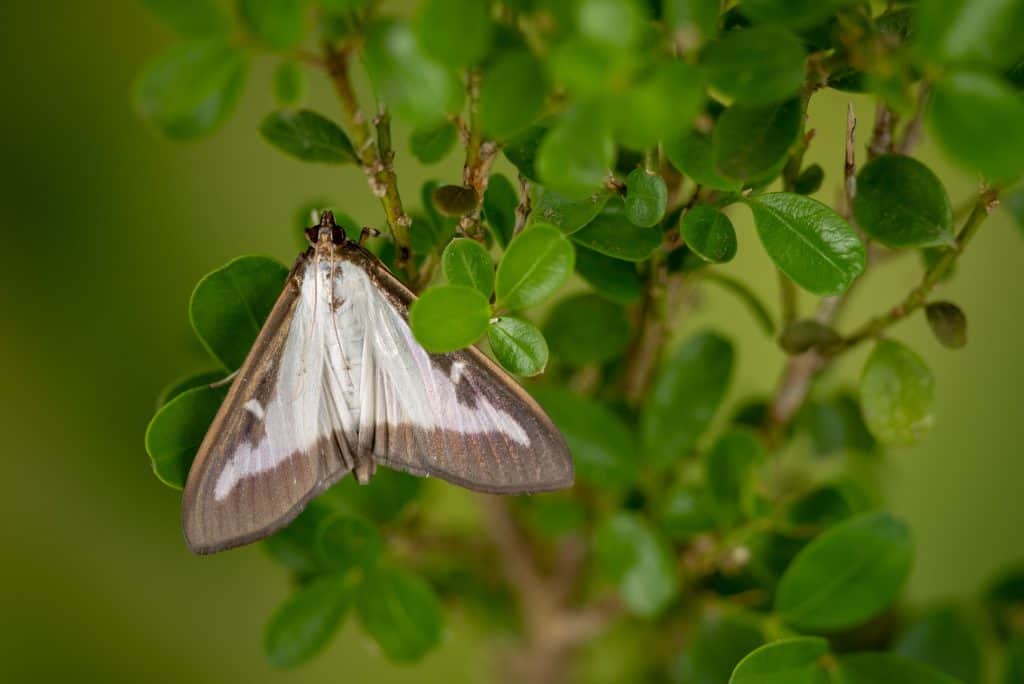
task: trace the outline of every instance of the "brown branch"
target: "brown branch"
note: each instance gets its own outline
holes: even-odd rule
[[[460,229],[463,234],[478,241],[483,241],[484,237],[480,221],[482,202],[488,186],[491,169],[497,156],[498,148],[496,142],[484,138],[480,129],[478,113],[479,107],[479,93],[481,77],[478,70],[470,70],[467,79],[467,88],[469,119],[468,128],[465,133],[466,157],[463,170],[463,186],[474,190],[477,202],[473,209],[461,217],[459,224]]]
[[[518,201],[515,210],[515,222],[513,232],[513,237],[521,233],[525,227],[532,208],[530,196],[530,182],[524,175],[518,174],[519,188]]]
[[[885,103],[879,103],[876,108],[876,116],[872,138],[868,146],[869,157],[873,158],[891,152],[893,147],[893,140],[892,131],[895,121],[895,116]]]

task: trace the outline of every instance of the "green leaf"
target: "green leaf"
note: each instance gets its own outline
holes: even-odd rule
[[[547,364],[549,353],[547,342],[539,330],[528,322],[512,317],[500,317],[491,321],[488,330],[488,340],[495,356],[503,367],[512,373],[527,377],[537,375],[543,372]]]
[[[209,134],[223,122],[235,107],[241,94],[248,72],[249,60],[245,52],[221,39],[203,39],[180,44],[172,47],[148,63],[136,81],[134,95],[135,105],[143,117],[154,124],[168,137],[176,139],[190,139]]]
[[[531,53],[523,48],[501,53],[487,70],[479,91],[479,120],[481,128],[490,136],[499,140],[504,140],[528,127],[543,111],[547,95],[547,79],[542,63]],[[483,6],[477,0],[468,0]]]
[[[753,511],[754,499],[754,468],[763,458],[763,451],[760,443],[751,432],[743,429],[733,429],[719,437],[705,458],[705,479],[711,509],[721,528],[730,528]]]
[[[483,212],[488,225],[501,248],[506,248],[513,238],[516,220],[516,209],[519,200],[517,191],[506,176],[498,174],[493,174],[490,179],[483,199]]]
[[[723,399],[731,378],[733,361],[733,348],[729,341],[712,332],[702,332],[692,337],[682,344],[662,368],[647,399],[641,418],[641,425],[646,451],[650,462],[666,466],[687,455],[707,428]]]
[[[632,327],[624,307],[598,295],[585,293],[568,297],[559,301],[552,309],[544,326],[544,333],[556,358],[572,366],[609,361],[622,353],[632,337]]]
[[[824,179],[824,169],[818,164],[812,164],[804,169],[795,180],[793,189],[797,194],[806,195],[810,195],[815,193],[820,189]]]
[[[572,454],[577,475],[585,482],[604,487],[619,487],[631,484],[636,478],[638,464],[635,454],[635,441],[629,429],[621,417],[602,404],[592,399],[582,397],[562,388],[548,385],[532,387],[531,391],[550,416],[564,436]]]
[[[257,256],[244,256],[235,259],[201,279],[192,294],[189,306],[190,319],[197,336],[213,357],[229,370],[240,368],[259,332],[284,286],[288,269],[274,259]]]
[[[276,101],[284,107],[299,105],[305,98],[308,90],[308,86],[305,73],[299,63],[291,60],[285,60],[280,63],[274,74],[274,93]]]
[[[865,268],[866,256],[864,246],[850,225],[829,207],[813,199],[791,193],[760,194],[747,200],[753,214],[756,227],[763,246],[780,270],[798,285],[816,295],[827,296],[843,293]]]
[[[630,0],[579,0],[576,12],[577,29],[581,35],[607,48],[624,48],[632,45],[639,36],[642,23],[645,18],[641,3]]]
[[[273,665],[284,668],[295,666],[307,661],[323,649],[339,627],[352,601],[351,589],[338,575],[326,575],[315,579],[297,590],[280,605],[271,617],[266,627],[264,637],[264,652]]]
[[[584,247],[576,246],[576,272],[600,294],[620,304],[627,305],[636,301],[643,295],[644,281],[632,263],[609,257]]]
[[[1011,639],[1006,648],[1004,671],[1002,684],[1024,684],[1024,637],[1016,636]]]
[[[943,346],[953,349],[963,348],[967,342],[967,320],[965,314],[956,304],[947,301],[931,302],[926,307],[925,311],[928,323],[933,333]]]
[[[427,215],[414,218],[411,230],[411,241],[414,252],[418,254],[426,254],[447,244],[452,238],[458,221],[454,218],[444,216],[438,212],[434,200],[435,191],[441,186],[436,180],[426,181],[421,187],[420,194],[423,208]]]
[[[642,227],[649,227],[657,225],[664,217],[667,200],[667,187],[663,179],[657,174],[639,168],[633,170],[627,177],[626,183],[627,193],[624,203],[625,214],[628,220],[635,225]]]
[[[239,12],[249,31],[266,45],[275,50],[286,50],[296,47],[303,37],[306,29],[303,0],[239,0]]]
[[[626,605],[632,613],[644,617],[653,617],[662,612],[675,597],[678,591],[678,578],[675,561],[668,543],[639,515],[628,513],[617,513],[603,521],[595,532],[594,549],[596,563],[608,579],[617,585]]]
[[[958,680],[952,678],[933,669],[890,653],[854,653],[842,656],[839,660],[838,674],[842,684],[958,684]]]
[[[527,521],[530,527],[543,537],[550,539],[558,539],[579,531],[587,521],[588,512],[583,504],[578,500],[561,496],[554,496],[548,495],[541,497],[530,497],[526,510]]]
[[[596,252],[622,260],[639,262],[647,259],[662,243],[662,232],[654,228],[645,228],[637,226],[627,219],[621,203],[617,202],[606,206],[605,210],[581,229],[572,234],[573,241]]]
[[[162,21],[182,36],[193,38],[200,38],[225,35],[230,32],[231,26],[230,21],[216,0],[193,0],[186,2],[179,0],[140,0],[142,4]]]
[[[772,179],[781,171],[786,162],[790,148],[795,144],[800,134],[802,113],[800,99],[792,99],[778,104],[755,106],[737,104],[728,108],[717,120],[712,136],[712,158],[715,171],[723,176],[747,184],[758,184]]]
[[[547,128],[540,126],[531,126],[507,141],[502,150],[505,156],[521,175],[531,181],[538,182],[539,177],[536,168],[535,160],[539,148],[547,133]]]
[[[475,241],[467,238],[457,238],[448,244],[442,255],[442,268],[449,284],[468,286],[478,290],[487,297],[491,295],[494,285],[494,267],[490,255],[484,247]]]
[[[159,409],[184,392],[193,388],[207,386],[224,379],[225,374],[223,370],[212,370],[195,373],[178,379],[164,387],[159,394],[156,403],[156,408]]]
[[[737,240],[732,223],[724,213],[710,206],[698,205],[685,212],[680,221],[680,235],[690,249],[700,257],[711,263],[724,263],[730,261],[735,257],[737,249]]]
[[[697,627],[691,642],[691,647],[688,653],[690,676],[686,681],[690,684],[720,684],[727,682],[736,665],[749,653],[764,642],[762,631],[754,621],[737,614],[722,614],[715,611],[704,611],[704,617]]]
[[[479,203],[479,198],[474,188],[458,185],[444,185],[434,189],[431,198],[433,204],[441,215],[449,217],[460,217],[475,210]]]
[[[665,153],[672,165],[684,174],[688,176],[697,184],[710,189],[732,191],[739,190],[742,186],[741,182],[725,178],[716,171],[713,161],[713,152],[711,138],[697,131],[692,131],[678,139],[667,141],[664,146]]]
[[[397,662],[414,662],[438,645],[441,633],[441,613],[438,599],[432,588],[418,576],[402,570],[383,567],[368,575],[358,590],[356,602],[363,627],[378,644],[386,656]]]
[[[431,164],[439,162],[451,152],[455,145],[457,137],[457,131],[455,125],[449,121],[445,120],[432,125],[414,129],[410,136],[409,147],[410,151],[417,160],[425,164]]]
[[[798,93],[804,79],[805,55],[803,46],[797,37],[783,28],[773,25],[766,25],[731,31],[705,46],[700,55],[700,63],[711,86],[728,97],[745,104],[762,105],[780,101]]]
[[[537,150],[535,162],[537,174],[544,185],[571,198],[579,198],[591,195],[602,185],[610,174],[616,158],[616,150],[604,110],[596,105],[577,105],[568,111],[556,125],[550,129]]]
[[[424,52],[443,64],[453,68],[462,67],[477,62],[487,51],[491,42],[494,24],[490,20],[490,3],[478,0],[425,0],[419,7],[415,25],[416,36]]]
[[[263,121],[260,128],[260,133],[266,141],[286,154],[302,161],[332,164],[342,164],[356,161],[356,153],[350,141],[343,131],[334,122],[311,110],[282,110],[269,114]]]
[[[829,18],[837,10],[848,5],[854,4],[858,0],[744,0],[740,9],[743,14],[756,22],[779,23],[796,28],[810,28]]]
[[[435,353],[449,352],[469,346],[478,340],[486,331],[491,313],[488,297],[475,288],[462,285],[446,285],[429,288],[410,306],[409,317],[410,325],[417,340],[426,350]]]
[[[556,227],[546,224],[536,224],[518,235],[510,244],[499,264],[496,276],[496,286],[497,304],[510,310],[518,310],[538,304],[561,287],[572,272],[574,264],[574,250],[570,241]]]
[[[815,349],[826,353],[840,345],[842,341],[841,336],[832,328],[814,319],[799,319],[789,323],[780,334],[779,345],[787,354],[796,355]]]
[[[877,449],[877,444],[864,423],[859,404],[855,398],[847,394],[840,394],[826,401],[810,403],[806,406],[803,417],[809,428],[815,451],[818,455],[825,456],[841,450],[851,450],[869,454]]]
[[[227,392],[228,387],[210,388],[208,384],[186,390],[162,406],[151,420],[146,430],[145,445],[155,474],[164,484],[176,489],[183,489],[194,457]]]
[[[689,44],[696,44],[715,35],[717,28],[721,3],[716,0],[664,0],[663,9],[666,22],[673,30],[675,34],[685,36]]]
[[[369,484],[359,485],[354,478],[345,478],[322,496],[334,495],[339,499],[343,509],[357,513],[379,523],[385,523],[393,521],[419,497],[423,489],[424,479],[405,473],[385,468],[377,471]]]
[[[866,513],[847,520],[816,538],[801,551],[786,570],[778,586],[775,604],[776,611],[785,622],[795,628],[810,631],[831,631],[857,625],[879,614],[896,598],[909,573],[912,556],[910,533],[904,524],[885,513]]]
[[[1007,183],[1017,178],[1024,170],[1024,96],[1012,89],[1006,82],[986,73],[966,70],[957,70],[949,72],[935,84],[929,111],[929,124],[941,147],[956,161],[967,168],[978,171],[992,181],[998,183]]]
[[[860,400],[865,421],[872,434],[882,443],[896,445],[913,443],[931,428],[933,421],[932,406],[934,398],[934,379],[928,367],[918,355],[900,343],[889,340],[881,340],[876,345],[865,365],[860,382]]]
[[[829,484],[810,491],[793,501],[786,513],[786,519],[794,525],[801,526],[810,525],[822,528],[832,526],[856,514],[867,510],[869,503],[866,493],[853,481],[841,481],[834,484]]]
[[[579,199],[566,197],[553,190],[540,185],[532,185],[531,190],[531,205],[530,222],[538,221],[554,225],[567,234],[572,234],[590,223],[604,208],[611,196],[611,192],[603,188],[587,197]]]
[[[965,682],[982,682],[982,667],[983,659],[982,646],[978,632],[957,609],[947,607],[931,611],[915,621],[902,633],[893,646],[893,651],[897,654],[932,667],[958,680]]]
[[[674,139],[685,133],[699,110],[704,97],[700,73],[693,67],[682,60],[671,60],[658,66],[654,73],[644,80],[631,86],[626,96],[617,101],[616,116],[617,139],[624,145],[633,149],[641,150],[655,145],[662,140]]]
[[[659,510],[659,518],[662,528],[671,539],[679,541],[684,541],[699,533],[712,531],[715,525],[715,521],[710,512],[707,498],[704,493],[689,486],[677,486],[667,494]]]
[[[821,658],[830,651],[827,640],[817,637],[799,637],[777,641],[757,648],[738,663],[729,680],[729,684],[826,684],[830,681],[826,672],[820,665]]]
[[[891,154],[877,157],[862,168],[857,177],[857,193],[853,200],[853,212],[859,226],[870,236],[892,248],[924,247],[951,243],[953,239],[952,210],[946,191],[938,177],[925,165],[911,157]]]
[[[1019,36],[1024,32],[1024,6],[1014,0],[922,0],[914,7],[914,39],[919,55],[925,59],[941,64],[964,63],[1001,67],[1009,66],[1020,54]]]
[[[383,552],[383,541],[375,526],[361,517],[342,512],[338,512],[327,516],[317,526],[314,539],[314,545],[320,564],[333,571],[344,571],[354,567],[370,568],[374,565]]]
[[[462,87],[455,72],[430,58],[422,51],[409,25],[403,22],[387,20],[372,25],[368,30],[364,52],[364,61],[380,101],[389,106],[396,117],[418,126],[436,125],[448,113],[458,109],[462,99]]]

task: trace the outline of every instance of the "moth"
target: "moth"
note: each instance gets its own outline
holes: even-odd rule
[[[183,531],[190,550],[199,554],[213,553],[265,538],[294,519],[309,501],[350,472],[365,485],[379,464],[420,476],[435,476],[472,490],[501,494],[535,493],[569,487],[573,482],[573,464],[564,438],[538,404],[498,366],[474,347],[445,354],[430,354],[417,343],[408,324],[408,310],[416,296],[358,241],[349,240],[330,212],[323,212],[319,224],[306,232],[311,246],[297,258],[283,289],[202,442],[187,479],[182,504]]]

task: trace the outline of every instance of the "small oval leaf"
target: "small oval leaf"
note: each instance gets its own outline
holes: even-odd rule
[[[374,639],[389,658],[397,662],[412,662],[421,658],[429,651],[437,646],[440,640],[442,618],[438,599],[432,588],[418,576],[402,570],[389,568],[380,568],[367,576],[357,592],[356,603],[363,627]]]
[[[712,263],[723,263],[733,260],[737,251],[737,239],[732,223],[724,213],[710,206],[698,205],[683,214],[680,224],[680,235],[690,249],[700,257]]]
[[[567,234],[572,234],[587,225],[603,210],[611,195],[610,191],[602,189],[587,197],[577,199],[569,198],[541,185],[534,185],[531,189],[531,207],[530,222],[538,221],[553,224]]]
[[[161,407],[150,421],[145,436],[145,444],[155,475],[165,484],[175,489],[183,489],[193,460],[227,392],[227,386],[215,388],[204,385],[184,391]]]
[[[497,304],[512,310],[519,310],[540,303],[563,285],[573,271],[575,254],[571,243],[556,227],[546,224],[536,224],[520,234],[511,242],[498,267],[496,277]]]
[[[676,596],[679,582],[674,558],[667,542],[639,515],[628,513],[617,513],[603,522],[595,531],[594,544],[595,561],[608,579],[617,585],[625,603],[632,613],[645,617],[652,617],[660,614]]]
[[[659,223],[664,216],[667,202],[667,187],[663,179],[658,175],[639,168],[633,170],[628,176],[626,181],[627,193],[624,203],[625,214],[628,220],[635,225],[642,227],[650,227]]]
[[[860,400],[866,424],[873,435],[882,443],[897,445],[914,443],[931,428],[933,421],[932,406],[934,398],[934,379],[928,367],[918,355],[902,344],[889,340],[881,340],[877,344],[866,362],[860,382]]]
[[[455,145],[457,138],[457,130],[454,124],[449,121],[445,120],[433,125],[414,129],[410,136],[409,146],[410,151],[417,160],[425,164],[431,164],[439,162],[451,152]]]
[[[544,336],[538,329],[528,322],[513,317],[501,317],[492,321],[488,328],[488,340],[496,358],[505,369],[515,374],[527,377],[537,375],[543,372],[547,364],[549,352],[547,343]]]
[[[924,665],[891,653],[854,653],[842,656],[839,660],[838,674],[843,684],[959,684],[960,680],[955,679]]]
[[[432,202],[441,215],[451,217],[460,217],[475,210],[480,199],[473,188],[456,185],[443,185],[435,189],[432,194]]]
[[[752,104],[765,104],[779,101],[797,93],[804,79],[805,52],[799,39],[787,30],[773,25],[764,25],[751,28],[730,31],[706,46],[701,52],[700,63],[712,87],[736,101]]]
[[[645,228],[637,226],[628,220],[619,202],[607,206],[603,212],[581,229],[572,234],[573,241],[596,252],[622,260],[639,262],[648,259],[651,255],[662,243],[662,232],[655,228]]]
[[[302,0],[239,0],[239,13],[249,31],[268,47],[277,50],[286,50],[294,47],[302,40],[306,25],[304,14],[305,4]]]
[[[828,674],[821,666],[819,661],[829,650],[829,644],[825,639],[818,637],[798,637],[774,642],[760,647],[749,654],[738,663],[729,680],[729,684],[767,684],[775,682],[789,684],[828,684],[829,680]]]
[[[689,177],[697,184],[710,189],[730,191],[740,190],[742,182],[721,176],[714,166],[712,142],[711,138],[697,131],[692,131],[682,137],[665,143],[664,152],[673,166]]]
[[[280,605],[271,617],[266,627],[264,638],[264,650],[271,663],[278,667],[286,668],[298,665],[310,659],[324,647],[337,630],[352,600],[351,591],[338,575],[326,575],[315,579],[297,590]]]
[[[579,245],[576,249],[576,272],[600,294],[620,304],[628,305],[638,300],[643,295],[644,283],[634,264],[607,256]]]
[[[921,247],[950,244],[953,238],[952,211],[947,193],[940,180],[927,166],[910,157],[892,154],[879,156],[863,167],[857,177],[857,192],[853,200],[853,211],[858,225],[870,236],[892,248]]]
[[[632,326],[624,308],[620,305],[594,294],[578,294],[561,300],[552,309],[544,326],[544,333],[556,358],[572,366],[608,361],[622,353],[632,337]]]
[[[793,99],[777,104],[755,106],[738,104],[730,107],[718,118],[712,136],[712,161],[715,172],[729,179],[751,185],[766,183],[779,174],[786,162],[790,149],[799,137],[802,112],[800,99]]]
[[[519,200],[517,191],[505,176],[498,174],[493,174],[490,179],[483,199],[483,211],[488,225],[494,237],[500,246],[504,249],[510,243],[513,237],[516,221],[516,209]]]
[[[479,117],[481,129],[496,140],[505,140],[528,127],[542,113],[547,95],[547,78],[541,62],[529,50],[517,50],[501,53],[487,70],[479,93]]]
[[[383,551],[383,541],[375,526],[363,518],[346,513],[338,512],[324,518],[317,527],[314,538],[314,546],[319,560],[323,567],[336,571],[343,571],[355,567],[369,567],[374,565]]]
[[[267,142],[289,155],[302,161],[332,164],[350,163],[356,161],[356,154],[348,137],[334,122],[311,110],[281,110],[270,114],[263,121],[260,128],[260,133]]]
[[[967,322],[966,315],[956,304],[946,301],[928,303],[925,310],[927,320],[932,331],[936,338],[945,346],[952,349],[958,349],[964,347],[967,342]]]
[[[488,298],[491,294],[494,286],[494,266],[490,255],[484,247],[474,240],[466,238],[457,238],[448,244],[442,255],[442,268],[449,284],[465,286],[475,288]]]
[[[476,288],[459,285],[447,285],[429,288],[410,307],[409,322],[417,341],[428,351],[435,353],[445,353],[466,347],[477,341],[486,332],[491,312],[488,298]]]

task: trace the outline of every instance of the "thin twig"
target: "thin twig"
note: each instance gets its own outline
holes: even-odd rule
[[[490,172],[499,148],[495,142],[484,138],[480,129],[478,112],[479,106],[480,73],[476,70],[470,70],[467,79],[467,87],[469,122],[465,137],[466,155],[463,171],[463,185],[474,190],[477,199],[475,207],[460,218],[459,227],[463,234],[478,241],[483,241],[484,235],[480,224],[481,206],[489,181]]]
[[[515,221],[513,233],[513,237],[521,233],[525,227],[532,208],[530,196],[530,181],[520,173],[518,176],[519,186],[518,201],[515,210]]]

